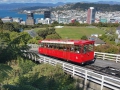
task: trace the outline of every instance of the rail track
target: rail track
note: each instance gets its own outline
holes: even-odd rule
[[[120,78],[120,69],[115,68],[110,66],[102,67],[90,64],[87,64],[82,66],[82,67],[89,69],[95,72],[99,73],[103,75],[109,75]],[[78,64],[70,62],[60,59],[57,58],[57,60],[63,61],[66,62],[71,63],[77,66],[81,66]],[[50,56],[43,55],[44,57],[48,57]],[[53,58],[53,57],[49,57],[51,58]],[[36,51],[35,53],[37,53]],[[55,59],[56,58],[54,58],[54,59]]]
[[[82,65],[74,63],[60,59],[57,58],[57,60],[59,60],[70,63],[75,64],[77,66],[81,66],[85,68],[89,69],[93,71],[103,75],[112,76],[120,78],[120,69],[115,68],[110,66],[102,67],[94,65],[90,64],[92,63],[88,64]],[[48,57],[47,55],[46,57]],[[52,58],[52,57],[51,56],[51,58]],[[54,59],[55,59],[55,58],[54,57]]]
[[[100,73],[101,75],[101,73],[105,75],[110,75],[120,78],[120,69],[114,68],[115,67],[106,66],[108,67],[103,67],[92,65],[85,65],[84,67],[89,69],[94,70],[94,72]]]

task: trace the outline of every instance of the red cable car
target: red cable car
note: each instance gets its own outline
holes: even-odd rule
[[[41,54],[42,54],[54,57],[63,59],[69,61],[71,61],[77,63],[83,64],[87,62],[92,61],[94,62],[95,61],[94,50],[94,41],[84,40],[43,40],[38,43],[40,44],[38,52]]]

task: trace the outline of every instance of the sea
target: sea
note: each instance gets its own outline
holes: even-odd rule
[[[9,10],[0,10],[0,18],[9,17],[7,16],[14,18],[20,18],[24,20],[22,21],[26,21],[27,15],[26,14],[22,14],[17,11]],[[42,14],[34,14],[34,19],[36,20],[38,18],[44,18],[44,15]]]

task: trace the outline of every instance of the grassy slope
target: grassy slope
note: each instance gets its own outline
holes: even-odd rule
[[[80,39],[83,35],[90,36],[92,34],[103,34],[104,32],[104,30],[97,28],[81,27],[71,26],[66,26],[62,28],[56,28],[56,32],[63,38],[61,39],[67,39],[65,38],[72,39]],[[38,30],[43,30],[47,28],[36,28],[34,29],[37,33]]]
[[[70,27],[67,26],[66,27],[60,28],[56,28],[56,32],[63,38],[61,39],[67,39],[65,38],[72,39],[80,39],[83,35],[90,36],[92,34],[103,34],[104,32],[104,31],[98,28],[94,28],[82,27],[72,27],[68,26]]]

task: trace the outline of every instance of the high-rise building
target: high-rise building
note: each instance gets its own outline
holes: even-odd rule
[[[28,11],[30,12],[27,12],[26,26],[27,25],[34,25],[35,23],[34,17],[32,12]]]
[[[94,23],[95,19],[95,12],[96,12],[94,8],[95,7],[91,7],[88,9],[87,16],[87,20],[86,20],[88,24],[90,24]]]
[[[51,18],[51,12],[49,11],[44,11],[44,19],[49,18]]]

